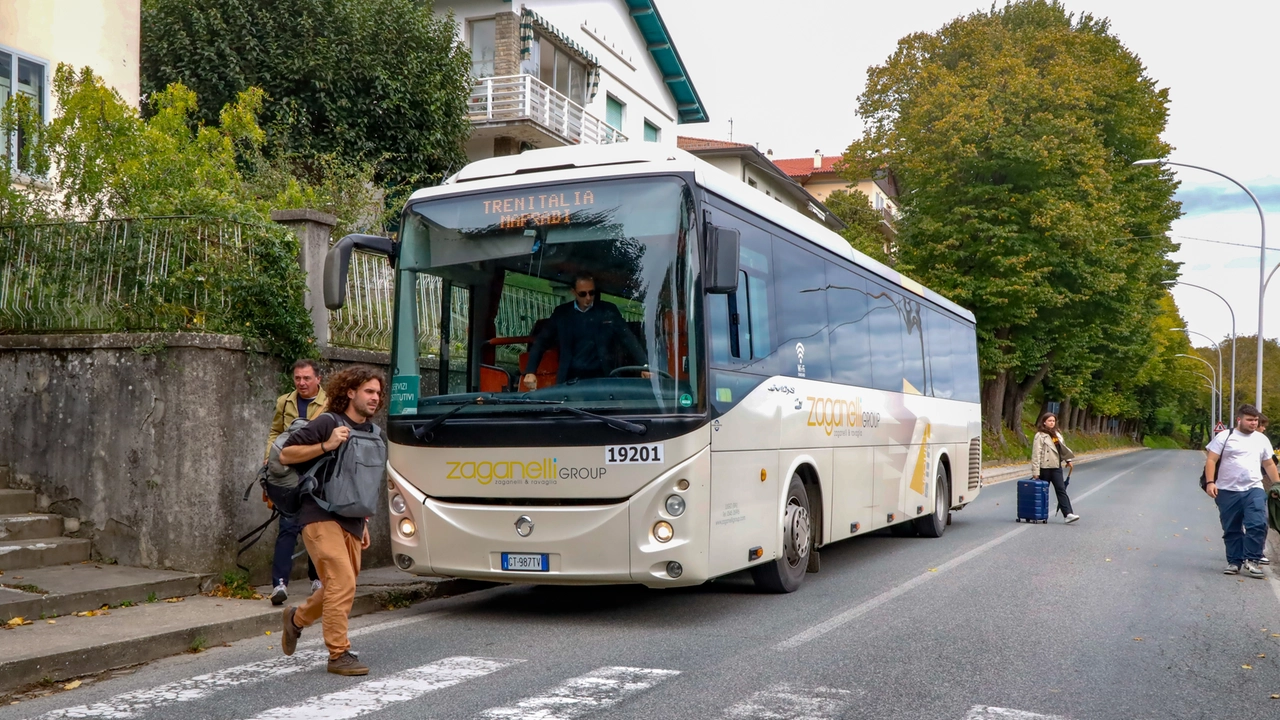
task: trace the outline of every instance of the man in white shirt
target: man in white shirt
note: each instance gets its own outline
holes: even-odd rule
[[[1257,432],[1260,414],[1256,407],[1247,404],[1239,407],[1236,428],[1218,434],[1208,445],[1205,472],[1207,494],[1214,498],[1219,510],[1228,564],[1223,573],[1233,575],[1243,572],[1251,577],[1264,578],[1260,565],[1267,532],[1266,499],[1262,484],[1262,473],[1266,471],[1273,483],[1280,482],[1270,441],[1262,432]]]

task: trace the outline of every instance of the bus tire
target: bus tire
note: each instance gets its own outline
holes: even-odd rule
[[[808,495],[799,474],[792,474],[783,513],[783,526],[784,546],[782,556],[774,561],[753,567],[751,571],[756,586],[769,592],[786,593],[794,592],[802,583],[809,565],[809,555],[812,551],[812,527]]]
[[[931,514],[919,517],[913,521],[916,530],[920,536],[928,538],[937,538],[942,536],[949,522],[950,509],[950,501],[949,482],[945,468],[939,464],[935,486],[935,507]]]

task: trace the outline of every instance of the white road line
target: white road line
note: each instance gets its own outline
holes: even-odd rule
[[[978,705],[971,708],[964,720],[1066,720],[1060,716],[1046,715],[1011,709]]]
[[[844,708],[854,699],[855,694],[848,690],[824,687],[799,687],[783,683],[753,694],[748,699],[729,708],[723,717],[727,720],[833,720],[843,717]]]
[[[41,720],[52,720],[56,718],[131,718],[171,704],[197,700],[227,689],[281,677],[316,668],[327,663],[328,654],[327,650],[300,650],[292,656],[280,656],[261,661],[224,669],[155,687],[123,693],[101,702],[60,709],[41,716]],[[350,639],[447,615],[446,611],[419,616],[402,618],[353,629],[347,634]],[[321,637],[299,642],[299,648],[320,646],[324,643]],[[313,633],[321,628],[313,625]]]
[[[674,670],[624,667],[603,667],[582,676],[568,680],[544,694],[524,699],[512,706],[491,708],[480,714],[481,719],[503,718],[519,720],[568,720],[615,705],[628,697],[648,689],[669,678],[681,674]]]
[[[379,711],[392,704],[410,701],[430,692],[448,687],[495,672],[524,660],[469,657],[460,656],[447,658],[389,676],[366,681],[352,688],[311,698],[302,704],[278,707],[257,715],[253,720],[344,720]]]
[[[828,633],[927,582],[984,553],[1017,535],[1030,529],[1033,525],[1023,525],[962,554],[938,566],[858,605],[846,610],[783,641],[774,646],[774,650],[790,650]],[[1154,459],[1152,458],[1110,477],[1078,498],[1084,498]]]

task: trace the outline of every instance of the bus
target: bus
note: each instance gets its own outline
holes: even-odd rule
[[[694,585],[745,569],[764,590],[791,593],[819,566],[818,548],[888,527],[897,535],[942,536],[954,512],[975,500],[981,487],[979,375],[973,314],[855,250],[841,236],[686,152],[650,143],[543,149],[473,162],[439,186],[416,191],[405,204],[398,239],[352,234],[335,243],[326,258],[324,294],[329,309],[343,307],[352,251],[386,255],[395,271],[388,421],[388,496],[394,561],[409,573],[537,584],[640,584],[661,588]],[[588,331],[569,313],[598,312]]]

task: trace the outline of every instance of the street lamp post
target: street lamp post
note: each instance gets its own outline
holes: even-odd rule
[[[1221,387],[1218,381],[1216,373],[1212,381],[1218,393],[1217,398],[1216,420],[1221,421]],[[1211,373],[1215,373],[1212,364],[1200,357],[1188,354],[1179,353],[1174,356],[1196,360],[1205,364]]]
[[[1216,424],[1213,418],[1213,397],[1217,391],[1215,385],[1211,379],[1202,373],[1194,372],[1193,374],[1200,376],[1206,381],[1211,392],[1210,415],[1210,426],[1208,434],[1212,439]]]
[[[1230,313],[1232,325],[1232,341],[1231,386],[1232,399],[1230,406],[1230,417],[1234,423],[1235,415],[1235,405],[1236,401],[1235,390],[1236,364],[1236,325],[1234,311],[1230,303],[1222,296],[1209,288],[1179,280],[1165,281],[1164,284],[1168,285],[1181,284],[1208,292],[1214,295],[1224,302]]]
[[[1132,163],[1136,166],[1169,165],[1196,169],[1220,176],[1231,182],[1243,190],[1253,202],[1259,215],[1261,227],[1261,239],[1259,273],[1257,354],[1255,404],[1261,411],[1262,405],[1263,362],[1264,336],[1263,330],[1264,308],[1263,303],[1266,281],[1266,248],[1265,215],[1255,195],[1243,184],[1223,173],[1204,167],[1160,159],[1145,159]]]
[[[1222,366],[1222,354],[1219,344],[1205,334],[1190,330],[1187,328],[1173,328],[1172,331],[1181,331],[1185,333],[1198,335],[1209,341],[1217,353],[1219,362],[1218,367],[1217,377],[1225,386],[1225,377]],[[1223,419],[1221,393],[1220,391],[1218,405],[1218,420]]]

